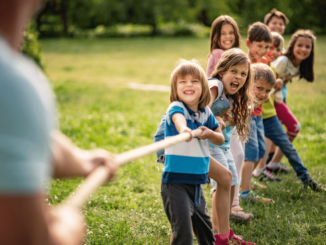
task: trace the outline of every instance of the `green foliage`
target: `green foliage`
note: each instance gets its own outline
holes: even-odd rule
[[[41,46],[38,40],[38,36],[39,34],[36,30],[32,23],[29,23],[24,34],[24,40],[22,52],[34,60],[40,67],[40,68],[44,69],[44,66],[43,61],[41,55]]]
[[[42,40],[43,53],[47,64],[47,71],[58,99],[61,130],[79,146],[86,149],[103,148],[115,154],[121,153],[153,142],[153,136],[161,118],[169,103],[169,93],[157,91],[145,91],[130,89],[127,83],[134,82],[148,84],[157,84],[169,86],[170,75],[178,59],[183,58],[200,60],[205,68],[208,51],[208,38],[193,38],[185,37],[167,38],[163,37],[151,38],[146,37],[129,39],[56,39]],[[101,244],[169,244],[169,232],[170,226],[164,212],[160,195],[161,165],[156,164],[154,154],[133,162],[121,168],[113,182],[102,187],[90,198],[83,210],[87,223],[87,235],[84,244],[90,245]],[[278,176],[284,180],[282,183],[270,183],[265,191],[258,193],[276,200],[273,205],[257,205],[247,204],[243,205],[244,210],[255,214],[255,219],[249,224],[230,224],[236,234],[241,235],[246,239],[263,245],[290,244],[324,244],[326,240],[326,231],[325,214],[326,210],[325,193],[315,193],[310,190],[303,190],[300,182],[294,173]],[[325,70],[326,62],[326,38],[321,36],[316,44],[316,54],[315,67],[316,81],[309,83],[295,78],[289,87],[288,105],[301,123],[302,128],[294,144],[311,176],[320,183],[326,184],[325,168],[326,156],[326,96]],[[56,205],[73,193],[75,188],[82,183],[81,179],[60,179],[51,181],[48,198],[51,205]],[[204,191],[209,210],[211,210],[211,199],[208,186]],[[284,164],[291,168],[285,159]]]
[[[123,1],[117,0],[45,0],[45,7],[37,17],[37,27],[42,36],[45,37],[68,35],[76,36],[76,31],[79,33],[86,33],[98,26],[102,26],[109,27],[129,24],[136,25],[147,25],[151,26],[151,35],[163,34],[159,30],[159,26],[173,22],[178,24],[181,21],[188,23],[199,23],[209,27],[214,19],[221,15],[229,15],[235,18],[242,32],[245,33],[248,26],[254,22],[259,21],[263,22],[264,16],[271,11],[271,9],[276,8],[286,14],[290,21],[286,29],[286,33],[292,33],[299,28],[311,29],[317,33],[326,33],[326,1],[320,0],[299,0],[282,0],[261,1],[249,0],[182,0],[137,0],[139,1],[127,0]],[[183,27],[182,32],[187,31]]]

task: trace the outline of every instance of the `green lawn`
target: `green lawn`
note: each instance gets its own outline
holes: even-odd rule
[[[135,38],[133,39],[95,39],[77,40],[63,39],[43,40],[42,44],[47,73],[57,96],[60,126],[62,131],[67,135],[79,146],[86,149],[103,148],[116,154],[151,143],[157,126],[169,103],[169,92],[132,90],[126,85],[131,82],[169,85],[169,77],[179,58],[199,60],[205,69],[209,43],[209,39],[185,38]],[[92,196],[84,210],[87,221],[87,237],[84,244],[168,244],[170,228],[161,203],[160,190],[161,166],[155,163],[155,155],[151,155],[121,168],[115,181],[101,188]],[[309,190],[304,191],[295,174],[280,177],[285,181],[278,184],[268,184],[268,188],[262,194],[275,200],[275,205],[261,206],[247,204],[243,206],[245,210],[254,214],[256,218],[250,224],[242,225],[231,223],[235,233],[241,235],[247,240],[254,241],[258,244],[326,244],[326,193],[315,193]],[[315,53],[315,83],[309,83],[295,79],[289,86],[288,104],[302,125],[302,129],[294,144],[313,178],[322,184],[326,184],[325,170],[326,163],[326,37],[318,37]],[[63,201],[83,180],[58,180],[51,181],[49,192],[49,200],[52,205]],[[205,191],[207,203],[211,206],[208,187]]]

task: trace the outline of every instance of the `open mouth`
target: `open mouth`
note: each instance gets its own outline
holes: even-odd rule
[[[231,82],[230,86],[232,90],[234,90],[238,89],[239,85],[239,83]]]

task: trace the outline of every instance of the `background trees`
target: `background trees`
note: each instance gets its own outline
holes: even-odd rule
[[[286,33],[292,33],[299,28],[311,29],[318,34],[326,34],[326,1],[322,0],[271,0],[267,1],[245,0],[139,0],[59,0],[45,0],[43,9],[38,15],[36,19],[36,27],[42,37],[51,36],[73,35],[74,31],[79,30],[86,30],[93,29],[100,25],[110,27],[119,24],[126,24],[147,25],[151,27],[151,35],[155,35],[159,34],[159,26],[163,23],[183,21],[187,23],[200,23],[208,27],[216,17],[222,14],[227,14],[235,18],[241,30],[247,29],[248,25],[256,21],[263,21],[264,16],[274,7],[288,15],[290,22],[286,29]]]

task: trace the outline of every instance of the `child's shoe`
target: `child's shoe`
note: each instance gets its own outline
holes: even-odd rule
[[[320,184],[319,184],[310,177],[307,183],[304,183],[304,187],[306,190],[309,186],[313,191],[319,192],[323,192],[324,191],[325,193],[326,189]]]
[[[243,197],[240,193],[240,197],[242,201],[247,201],[257,204],[266,204],[273,203],[275,202],[271,199],[262,197],[257,195],[252,191],[249,192],[249,193],[244,196]]]
[[[278,167],[274,168],[270,165],[272,164],[268,164],[266,167],[266,169],[272,173],[278,174],[279,173],[284,173],[286,174],[290,172],[290,170],[284,165],[280,163],[279,163]]]
[[[265,185],[262,185],[252,180],[251,183],[251,190],[255,191],[253,190],[260,190],[258,191],[263,190],[267,188]]]
[[[254,215],[250,213],[245,213],[241,207],[239,207],[235,210],[231,211],[230,218],[230,220],[235,222],[238,223],[246,223],[255,217],[254,216]]]
[[[255,243],[251,242],[247,242],[243,240],[243,239],[238,236],[236,236],[231,228],[230,229],[230,233],[228,238],[224,239],[224,240],[220,238],[218,234],[214,234],[215,238],[215,240],[214,244],[217,245],[234,245],[232,244],[241,245],[256,245]]]
[[[273,175],[269,171],[265,169],[263,172],[258,175],[254,175],[253,173],[253,178],[254,176],[257,180],[262,181],[282,182],[282,180],[278,178]]]

